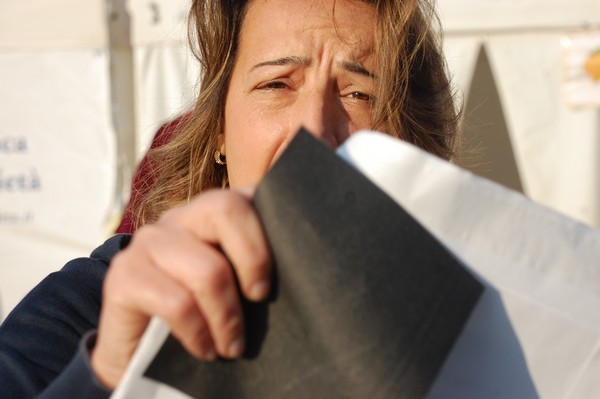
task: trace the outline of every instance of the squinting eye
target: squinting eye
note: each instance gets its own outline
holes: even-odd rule
[[[256,89],[264,89],[268,90],[279,89],[283,89],[288,87],[287,84],[281,81],[270,81],[259,85]]]
[[[348,95],[350,98],[362,101],[370,102],[373,100],[371,96],[365,93],[359,92],[353,92]]]

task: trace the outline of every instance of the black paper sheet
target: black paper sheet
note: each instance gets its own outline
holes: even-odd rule
[[[481,294],[483,287],[439,242],[397,204],[359,172],[340,158],[329,148],[305,131],[301,131],[257,188],[254,201],[272,249],[275,261],[274,289],[270,299],[262,304],[244,303],[248,346],[244,358],[232,361],[201,362],[188,355],[173,337],[169,337],[147,370],[145,376],[172,386],[195,398],[420,398],[425,396]]]

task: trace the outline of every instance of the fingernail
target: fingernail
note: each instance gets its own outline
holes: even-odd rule
[[[248,299],[256,300],[260,300],[265,299],[267,295],[269,290],[269,283],[265,281],[261,281],[256,283],[252,286],[252,287],[250,291],[250,298]]]
[[[242,338],[237,338],[229,345],[229,349],[228,353],[229,357],[234,358],[240,357],[242,355],[244,348],[244,339]]]

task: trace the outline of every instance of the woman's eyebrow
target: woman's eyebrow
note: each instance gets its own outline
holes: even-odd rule
[[[267,66],[275,66],[298,65],[305,66],[310,64],[310,59],[306,57],[296,56],[288,56],[262,62],[259,63],[251,67],[251,71]],[[353,73],[356,73],[369,78],[376,79],[376,75],[368,70],[358,62],[348,61],[341,61],[337,63],[339,67]]]
[[[297,65],[306,65],[310,64],[310,59],[305,57],[295,56],[287,56],[281,58],[265,61],[252,66],[251,71],[261,67],[268,66],[276,66]]]
[[[340,61],[339,63],[338,61],[338,66],[350,72],[359,74],[372,79],[376,79],[376,75],[373,73],[367,70],[364,66],[357,62],[347,61]]]

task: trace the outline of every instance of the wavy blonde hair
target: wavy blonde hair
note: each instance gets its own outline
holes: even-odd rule
[[[456,137],[458,118],[441,48],[441,28],[432,3],[427,0],[354,0],[369,3],[376,9],[375,50],[379,65],[376,98],[387,101],[376,101],[373,106],[372,128],[384,131],[445,159],[452,159]],[[247,5],[254,0],[194,0],[189,15],[189,44],[201,65],[201,89],[191,114],[180,126],[177,132],[167,144],[150,152],[151,180],[146,192],[135,206],[134,227],[156,221],[165,210],[186,202],[194,196],[209,188],[222,187],[227,179],[226,167],[216,164],[213,157],[219,134],[224,133],[224,113],[227,90],[236,57],[238,39]]]

